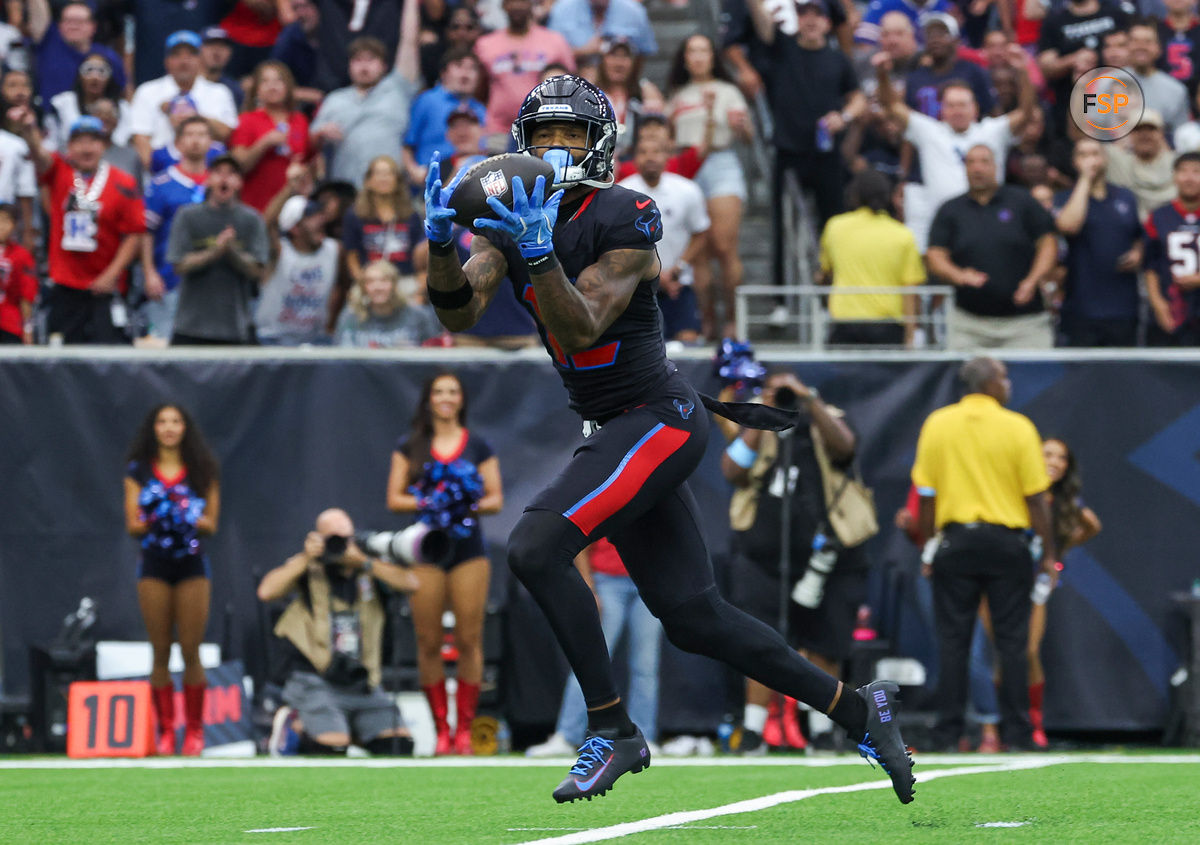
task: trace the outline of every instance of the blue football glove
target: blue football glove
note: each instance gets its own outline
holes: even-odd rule
[[[424,226],[427,239],[432,243],[443,245],[449,243],[452,237],[452,228],[455,212],[446,205],[468,168],[461,168],[447,188],[443,188],[440,176],[440,154],[435,152],[429,164],[424,195],[425,205],[425,215]]]
[[[512,237],[523,257],[527,259],[542,257],[553,252],[553,231],[563,193],[561,189],[553,194],[548,200],[544,200],[546,181],[544,176],[538,175],[532,193],[526,195],[522,179],[518,176],[513,177],[511,187],[513,194],[513,210],[508,210],[498,198],[489,196],[487,203],[499,219],[477,218],[474,222],[475,228],[496,231]]]

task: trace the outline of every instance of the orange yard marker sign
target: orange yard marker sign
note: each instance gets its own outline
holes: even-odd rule
[[[154,753],[153,722],[150,687],[146,681],[73,682],[69,687],[67,753],[72,758],[111,757],[145,757]]]

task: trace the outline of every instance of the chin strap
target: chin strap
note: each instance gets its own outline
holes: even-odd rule
[[[580,184],[601,189],[606,189],[612,187],[615,183],[615,176],[611,175],[607,180],[584,180],[578,184]]]

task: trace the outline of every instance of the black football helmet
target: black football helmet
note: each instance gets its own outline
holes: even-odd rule
[[[618,132],[618,126],[613,106],[603,91],[590,82],[575,75],[558,75],[550,78],[538,85],[527,95],[512,126],[512,132],[519,152],[542,158],[551,147],[534,147],[531,142],[534,126],[540,122],[579,122],[587,124],[587,147],[583,149],[574,148],[568,152],[580,151],[586,153],[580,162],[575,162],[573,156],[562,177],[555,182],[555,186],[561,187],[579,184],[602,188],[610,187],[614,182],[613,162]]]

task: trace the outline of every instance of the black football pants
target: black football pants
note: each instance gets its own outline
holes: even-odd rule
[[[704,454],[711,422],[697,395],[682,377],[675,375],[665,387],[662,398],[617,415],[584,441],[562,473],[529,505],[510,536],[508,555],[511,568],[544,612],[580,683],[589,709],[616,701],[617,690],[594,598],[572,561],[589,543],[606,536],[612,541],[649,610],[662,621],[667,638],[681,649],[722,660],[749,677],[825,711],[835,696],[838,682],[797,655],[775,630],[731,606],[718,594],[693,495],[685,482]]]

